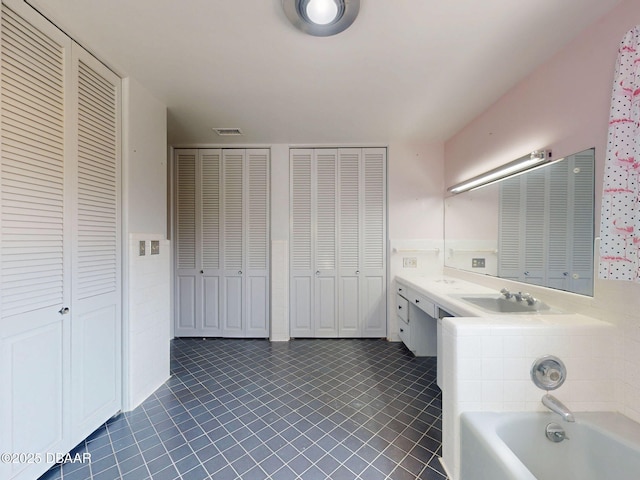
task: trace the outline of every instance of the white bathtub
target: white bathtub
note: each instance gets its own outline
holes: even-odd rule
[[[636,480],[640,479],[640,425],[622,415],[613,413],[575,413],[576,423],[565,422],[555,413],[472,413],[466,412],[461,415],[461,459],[460,480]],[[553,443],[545,437],[545,426],[552,422],[557,423],[565,429],[568,439],[558,443]]]

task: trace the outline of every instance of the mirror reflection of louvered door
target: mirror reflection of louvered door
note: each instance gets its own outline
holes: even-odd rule
[[[41,454],[41,463],[0,463],[0,479],[35,479],[48,468],[46,452],[67,452],[120,409],[121,310],[120,231],[120,79],[22,2],[7,1],[2,4],[1,141],[0,175],[0,237],[0,357],[0,452]]]
[[[290,333],[292,337],[386,337],[386,148],[347,149],[291,149],[290,154],[291,182],[290,201],[291,205],[290,254],[291,275],[290,286]]]
[[[593,256],[593,203],[592,199],[594,184],[593,149],[570,156],[559,162],[523,175],[502,181],[500,185],[499,244],[499,276],[536,285],[542,285],[592,296]]]
[[[174,186],[176,287],[175,336],[234,337],[248,337],[263,338],[269,336],[269,257],[268,253],[269,229],[269,151],[264,149],[179,149],[175,151]]]

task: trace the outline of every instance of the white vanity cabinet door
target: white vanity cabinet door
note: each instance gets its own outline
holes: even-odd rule
[[[400,295],[396,294],[396,312],[399,317],[406,322],[408,321],[408,312],[409,310],[408,305],[408,300]]]

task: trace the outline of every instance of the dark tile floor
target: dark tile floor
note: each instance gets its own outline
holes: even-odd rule
[[[436,368],[435,358],[414,358],[402,344],[376,340],[296,340],[286,343],[271,343],[265,340],[197,339],[175,339],[172,344],[172,377],[137,409],[114,417],[76,448],[73,453],[91,453],[91,463],[55,466],[40,480],[130,480],[277,479],[416,479],[444,480],[445,476],[438,460],[441,449],[441,394],[435,382]]]

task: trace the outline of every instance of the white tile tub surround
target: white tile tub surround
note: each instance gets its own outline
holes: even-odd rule
[[[128,409],[133,409],[169,378],[170,366],[170,299],[171,295],[170,280],[170,243],[162,234],[130,234],[129,241],[128,336],[128,397],[125,403]],[[151,255],[151,241],[159,241],[160,251],[158,255]],[[146,241],[145,256],[139,256],[139,241]]]
[[[460,457],[459,446],[459,415],[466,411],[546,411],[540,400],[545,392],[537,388],[530,379],[530,369],[536,358],[548,354],[555,355],[562,359],[567,368],[567,381],[553,394],[573,411],[616,411],[615,384],[615,326],[579,315],[567,315],[565,320],[549,320],[547,324],[523,325],[514,320],[482,318],[453,318],[443,320],[443,337],[446,365],[454,365],[444,372],[443,413],[443,461],[453,479],[457,478]]]
[[[616,411],[616,348],[619,348],[614,324],[579,314],[553,315],[492,315],[471,306],[450,295],[492,293],[499,296],[498,289],[486,287],[459,279],[441,277],[403,279],[450,312],[463,316],[443,320],[444,377],[443,384],[443,462],[451,478],[457,480],[459,469],[459,414],[465,411],[545,411],[540,399],[544,393],[530,381],[530,368],[536,358],[548,354],[555,355],[562,359],[568,370],[567,381],[554,394],[573,411]],[[549,304],[557,306],[545,297],[541,297]]]

